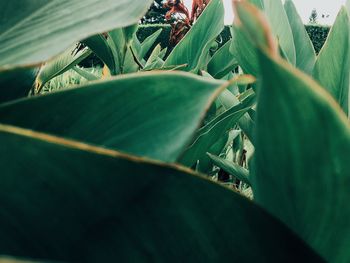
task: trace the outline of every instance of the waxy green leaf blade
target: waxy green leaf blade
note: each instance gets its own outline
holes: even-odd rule
[[[293,35],[294,42],[296,54],[296,67],[308,74],[311,75],[316,61],[316,56],[314,48],[309,36],[306,30],[302,20],[298,13],[294,4],[292,0],[286,0],[284,6],[289,22]]]
[[[251,184],[249,177],[249,171],[246,169],[236,164],[231,161],[221,158],[212,154],[209,153],[207,154],[214,164],[225,171],[241,181],[242,181],[250,186]]]
[[[273,34],[277,37],[280,47],[286,55],[288,60],[292,65],[296,65],[296,53],[293,34],[289,22],[288,17],[286,13],[281,0],[264,0],[264,11],[270,23]]]
[[[340,105],[343,110],[346,114],[349,114],[349,98],[350,80],[349,76],[350,68],[350,24],[348,12],[344,6],[339,13],[335,22],[322,49],[321,50],[316,62],[313,75],[316,80],[331,94]]]
[[[182,167],[144,160],[117,152],[26,130],[0,125],[0,166],[3,167],[0,179],[1,204],[0,211],[0,253],[16,256],[74,262],[141,262],[148,261],[173,262],[183,261],[198,262],[269,262],[273,261],[284,262],[320,262],[319,258],[282,224],[245,198]]]
[[[55,77],[73,68],[74,67],[86,58],[93,53],[88,49],[84,49],[76,53],[75,54],[75,50],[76,46],[75,46],[68,49],[63,53],[59,55],[51,60],[45,63],[40,69],[36,78],[36,88],[40,90],[46,83]]]
[[[145,156],[166,161],[175,161],[185,148],[199,126],[206,111],[219,93],[225,88],[226,81],[207,80],[188,73],[168,73],[148,73],[127,75],[107,81],[97,82],[73,89],[53,93],[43,96],[17,101],[0,106],[0,122],[71,138],[123,151],[141,156]],[[195,96],[197,103],[192,103]]]
[[[261,55],[262,82],[258,99],[258,103],[255,139],[255,162],[252,180],[255,199],[258,203],[284,222],[329,262],[348,262],[350,258],[349,246],[350,242],[350,208],[348,204],[350,197],[350,175],[348,167],[350,159],[350,126],[348,120],[336,103],[327,92],[308,76],[296,70],[282,61],[273,61],[265,55]]]
[[[238,61],[237,60],[230,51],[232,39],[228,41],[217,51],[215,53],[208,63],[208,73],[212,75],[214,78],[218,78],[218,79],[222,78],[227,75],[230,71],[234,70],[238,65]]]
[[[38,64],[62,52],[78,41],[99,33],[105,32],[114,28],[124,27],[138,22],[151,4],[152,0],[133,0],[130,4],[130,0],[87,0],[83,1],[79,0],[22,0],[18,1],[3,1],[0,11],[0,16],[3,23],[0,27],[0,69],[24,65]]]

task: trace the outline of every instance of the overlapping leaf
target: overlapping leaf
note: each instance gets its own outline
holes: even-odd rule
[[[124,27],[138,22],[149,6],[153,2],[150,0],[134,0],[131,2],[128,0],[87,0],[83,1],[77,0],[21,0],[19,1],[4,1],[1,3],[0,16],[1,20],[0,27],[0,68],[40,63],[63,51],[76,42],[89,36],[116,28]]]
[[[350,24],[348,12],[344,6],[339,13],[335,22],[322,49],[321,50],[316,62],[314,70],[314,77],[335,99],[341,106],[344,112],[347,114],[349,113],[349,98],[350,80],[349,76],[350,66]]]
[[[230,51],[231,45],[232,40],[228,40],[219,50],[218,49],[208,63],[208,72],[215,78],[221,78],[228,74],[231,71],[235,69],[238,65],[237,59],[236,59]]]
[[[187,64],[187,67],[183,70],[196,72],[205,66],[211,44],[220,33],[224,27],[224,8],[222,0],[211,0],[197,21],[186,35],[176,46],[172,51],[166,60],[164,65],[165,67],[177,65]]]
[[[223,88],[227,85],[225,81],[208,80],[186,73],[146,73],[126,76],[103,82],[98,82],[82,87],[63,91],[10,103],[0,106],[0,121],[6,123],[80,140],[117,149],[138,155],[150,157],[167,161],[174,161],[183,150],[189,142],[204,116],[206,110]],[[193,104],[193,97],[197,99]]]
[[[117,152],[77,142],[0,124],[0,164],[2,168],[2,175],[0,179],[1,198],[0,217],[0,253],[15,256],[73,262],[134,262],[151,261],[174,262],[182,261],[201,262],[257,262],[298,262],[302,260],[309,262],[321,262],[320,258],[315,254],[278,221],[246,199],[183,168],[156,163],[121,154]]]
[[[276,62],[261,54],[261,66],[263,79],[258,101],[256,138],[255,169],[253,180],[254,194],[256,201],[287,224],[292,229],[297,233],[329,262],[348,262],[350,258],[349,248],[350,242],[350,209],[348,203],[350,196],[350,175],[349,171],[350,151],[350,126],[348,120],[334,100],[317,84],[310,78],[280,61]]]
[[[75,54],[75,46],[68,49],[62,54],[49,61],[42,66],[36,78],[36,87],[38,91],[49,81],[53,78],[71,69],[82,61],[86,58],[92,53],[91,50],[85,49],[80,51]],[[21,84],[25,86],[25,83]]]
[[[316,56],[313,45],[302,21],[300,17],[292,0],[286,0],[284,6],[289,22],[293,35],[295,49],[296,55],[296,66],[307,74],[311,75],[316,61]]]

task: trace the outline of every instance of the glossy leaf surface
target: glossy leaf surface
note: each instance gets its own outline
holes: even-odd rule
[[[224,81],[208,80],[186,73],[145,73],[126,76],[107,81],[93,83],[82,87],[63,91],[10,103],[0,106],[0,118],[1,122],[71,138],[139,155],[167,161],[174,161],[189,142],[204,116],[206,110],[226,85]],[[197,99],[193,104],[193,97]]]
[[[319,258],[313,253],[280,222],[246,199],[223,187],[201,177],[184,168],[152,162],[121,154],[117,152],[8,126],[0,125],[0,164],[3,168],[0,180],[1,195],[0,220],[0,253],[16,256],[74,262],[136,262],[151,261],[174,262],[182,261],[201,262],[257,262],[297,262],[303,260],[310,262],[320,262]]]
[[[124,27],[138,22],[152,2],[151,0],[133,0],[130,4],[130,0],[87,0],[83,1],[79,0],[21,0],[17,1],[1,1],[0,18],[1,18],[0,29],[0,55],[1,59],[0,64],[0,68],[40,63],[67,49],[76,42],[89,36],[116,28]]]
[[[261,66],[263,79],[258,100],[256,138],[255,164],[253,180],[254,195],[257,202],[283,221],[326,259],[332,262],[348,262],[350,258],[349,246],[350,242],[350,208],[348,204],[350,197],[350,174],[348,169],[350,158],[350,127],[349,122],[336,103],[327,92],[309,77],[289,66],[282,61],[273,61],[265,55],[261,55]]]

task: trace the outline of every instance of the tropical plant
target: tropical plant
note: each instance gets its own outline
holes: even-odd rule
[[[27,1],[19,8],[16,1],[7,1],[0,14],[5,18],[0,30],[0,143],[0,236],[0,254],[13,257],[65,262],[159,261],[228,262],[350,262],[350,231],[349,186],[350,127],[349,118],[349,32],[348,9],[342,8],[320,55],[316,57],[310,40],[291,0],[282,1],[266,0],[235,1],[236,20],[232,28],[234,38],[219,49],[215,50],[215,40],[223,28],[223,4],[221,0],[211,0],[189,31],[168,55],[158,46],[150,51],[157,38],[157,32],[141,43],[135,35],[138,22],[153,1],[133,1],[87,0],[62,0],[59,6],[54,0],[44,1]],[[85,80],[73,87],[51,92],[45,89],[60,78],[63,84],[65,76],[82,76]],[[93,52],[106,64],[103,71],[80,68],[79,62]],[[46,90],[46,95],[26,96],[34,84],[36,93]],[[84,42],[84,48],[76,50],[76,41]]]

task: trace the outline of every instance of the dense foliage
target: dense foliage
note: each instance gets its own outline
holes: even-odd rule
[[[138,37],[141,42],[153,33],[162,28],[162,32],[157,40],[161,45],[163,49],[170,46],[169,44],[170,26],[165,24],[156,24],[154,25],[148,25],[140,26],[137,32]],[[316,52],[318,54],[327,38],[330,28],[329,26],[313,25],[305,25],[306,29],[312,42]],[[224,30],[220,34],[219,39],[218,37],[218,42],[220,46],[224,45],[228,40],[232,38],[230,30],[230,26],[225,26]]]
[[[165,16],[169,9],[165,7],[164,6],[165,1],[163,0],[154,0],[147,12],[141,20],[141,23],[144,24],[152,24],[167,23],[168,21],[165,17]]]
[[[75,262],[142,262],[146,261],[175,262],[350,262],[350,256],[350,176],[349,171],[350,141],[349,104],[350,76],[350,1],[341,9],[322,49],[318,55],[292,1],[266,0],[234,1],[236,16],[231,32],[232,38],[222,45],[219,36],[224,28],[224,9],[222,0],[212,0],[181,41],[169,51],[158,43],[161,29],[144,38],[138,36],[139,22],[154,1],[136,0],[62,0],[58,6],[55,0],[29,1],[16,2],[8,0],[1,11],[0,42],[0,255],[44,261]],[[78,65],[92,54],[99,56],[104,68],[85,68]],[[0,258],[0,262],[11,262],[12,258]]]

